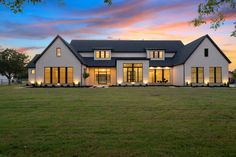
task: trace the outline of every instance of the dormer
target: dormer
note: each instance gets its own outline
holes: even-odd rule
[[[165,50],[147,50],[147,58],[150,58],[152,60],[165,60]]]
[[[111,50],[94,50],[94,60],[111,60]]]

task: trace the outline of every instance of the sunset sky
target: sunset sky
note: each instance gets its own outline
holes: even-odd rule
[[[226,10],[225,15],[227,20],[223,26],[216,31],[210,29],[210,24],[195,28],[188,22],[197,16],[197,7],[200,0],[173,0],[169,1],[157,0],[113,0],[113,6],[104,5],[103,0],[65,0],[63,3],[58,0],[45,0],[44,2],[36,5],[28,5],[24,7],[24,13],[15,14],[0,5],[0,49],[7,48],[14,48],[20,51],[29,54],[32,58],[35,54],[43,52],[43,50],[58,33],[60,35],[69,42],[73,39],[138,39],[145,40],[149,39],[158,40],[158,39],[165,40],[173,39],[182,40],[183,43],[186,44],[208,33],[225,53],[232,62],[229,70],[236,69],[236,37],[229,37],[234,28],[233,22],[236,22],[236,10]]]

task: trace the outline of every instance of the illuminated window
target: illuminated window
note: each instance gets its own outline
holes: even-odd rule
[[[72,82],[73,84],[73,68],[69,67],[67,69],[67,83],[71,84]]]
[[[149,58],[154,59],[164,59],[164,50],[158,50],[154,51],[149,51]]]
[[[149,72],[149,81],[152,83],[169,83],[170,81],[170,69],[150,69]]]
[[[220,67],[210,67],[209,69],[209,73],[210,79],[209,77],[210,83],[222,83],[222,68]]]
[[[60,67],[60,82],[61,84],[65,84],[66,82],[66,68],[64,67]]]
[[[124,82],[129,82],[127,83],[136,82],[142,82],[143,80],[143,65],[141,64],[124,64],[123,67],[123,78]]]
[[[108,50],[98,50],[100,51],[95,51],[95,58],[98,59],[109,59],[110,57],[110,51]]]
[[[204,83],[204,68],[202,67],[192,67],[191,72],[191,82],[194,83]]]
[[[49,68],[44,68],[44,82],[47,84],[51,83],[51,69]]]
[[[58,84],[56,83],[65,84],[72,84],[73,82],[73,68],[71,67],[45,67],[44,70],[44,81],[45,79],[44,83],[47,84]]]
[[[111,81],[111,70],[108,68],[96,68],[95,71],[95,80],[96,84],[109,84]]]
[[[57,57],[61,57],[61,48],[57,48],[56,51],[56,55]]]
[[[58,68],[57,67],[53,67],[52,70],[52,83],[55,84],[59,83],[58,76]]]
[[[35,74],[35,69],[32,69],[31,72],[31,74]]]

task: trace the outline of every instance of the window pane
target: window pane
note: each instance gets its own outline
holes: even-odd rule
[[[156,72],[156,81],[159,83],[163,82],[162,81],[162,69],[157,69]]]
[[[204,68],[202,67],[198,67],[198,83],[204,83]]]
[[[31,72],[31,74],[35,74],[35,69],[32,69]]]
[[[216,67],[216,83],[222,83],[222,68],[220,67]]]
[[[100,58],[100,54],[99,51],[94,52],[96,53],[96,58]]]
[[[50,80],[50,76],[51,72],[50,74],[50,68],[44,68],[44,76],[45,84],[47,84],[51,83]]]
[[[191,81],[192,83],[196,83],[196,67],[192,67],[191,70]]]
[[[214,79],[215,81],[214,76],[215,78],[214,73],[214,67],[210,67],[209,70],[209,83],[214,83],[215,82]]]
[[[58,68],[56,67],[55,66],[52,70],[52,82],[53,84],[57,84],[58,82]]]
[[[153,53],[153,51],[149,51],[149,58],[154,58]]]
[[[164,80],[168,81],[165,83],[169,83],[170,81],[170,69],[164,69]]]
[[[69,67],[67,69],[67,82],[68,84],[72,84],[73,82],[73,68]]]
[[[104,51],[100,51],[101,53],[101,58],[105,58],[105,52]]]
[[[110,52],[108,51],[106,51],[106,57],[107,59],[110,58]]]
[[[149,72],[149,82],[154,83],[155,83],[154,76],[154,69],[150,69]]]
[[[163,59],[164,55],[164,52],[163,51],[159,51],[159,58],[162,59]]]
[[[127,68],[123,68],[123,82],[127,82]]]
[[[62,67],[60,69],[60,82],[61,84],[65,84],[66,83],[65,76],[66,74],[65,69],[66,68]]]
[[[57,48],[56,51],[56,56],[59,57],[61,56],[61,48]]]

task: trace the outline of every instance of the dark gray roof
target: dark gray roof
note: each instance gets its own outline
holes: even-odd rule
[[[211,38],[207,34],[193,41],[186,45],[185,45],[180,41],[156,41],[138,40],[140,41],[134,40],[72,40],[69,45],[64,39],[59,36],[56,37],[43,52],[41,55],[36,55],[28,65],[27,68],[34,68],[37,61],[46,51],[50,46],[56,39],[56,38],[60,38],[82,64],[92,67],[112,67],[116,66],[116,60],[149,60],[150,66],[156,67],[157,66],[172,66],[184,64],[192,54],[198,47],[203,41],[207,37],[214,45],[228,62],[231,63],[230,61],[224,54]],[[128,52],[132,52],[141,53],[146,52],[147,49],[162,49],[168,52],[175,52],[174,58],[167,58],[164,60],[150,60],[146,58],[111,58],[111,60],[96,60],[92,57],[83,57],[78,53],[83,52],[92,52],[97,49],[109,49],[113,52],[121,52],[123,53]]]
[[[177,65],[184,64],[191,55],[195,50],[202,42],[205,38],[205,36],[201,37],[191,42],[183,47],[182,48],[178,53],[176,53],[173,59],[174,65]]]
[[[38,59],[40,55],[41,54],[36,54],[32,60],[28,63],[26,67],[29,68],[35,68],[36,60],[38,60]]]
[[[114,52],[146,52],[146,49],[161,49],[165,50],[169,52],[176,52],[176,51],[184,46],[182,42],[178,40],[177,41],[171,40],[167,41],[155,40],[72,40],[70,44],[77,52],[92,52],[97,49],[111,49],[113,53]]]

